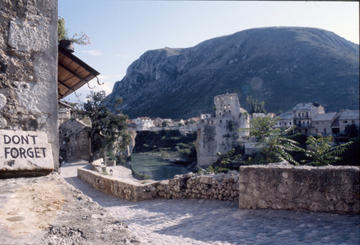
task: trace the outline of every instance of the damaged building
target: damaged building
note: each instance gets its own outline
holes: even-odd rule
[[[249,115],[246,110],[240,107],[238,96],[236,93],[219,95],[214,97],[215,111],[215,116],[209,117],[202,119],[199,127],[196,145],[197,157],[198,166],[204,166],[209,165],[215,162],[217,158],[217,153],[224,153],[246,141],[246,139],[249,135],[250,121]]]

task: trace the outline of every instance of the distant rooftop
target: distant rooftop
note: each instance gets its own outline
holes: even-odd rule
[[[342,120],[359,120],[359,110],[346,110],[342,111],[339,119]]]
[[[332,120],[336,117],[337,113],[335,112],[328,112],[330,113],[319,114],[315,115],[315,117],[311,120],[314,121],[327,121]]]
[[[292,120],[293,118],[293,112],[289,111],[287,112],[285,112],[279,115],[280,120]]]
[[[310,103],[312,102],[308,103],[300,103],[296,105],[293,109],[295,110],[304,109],[311,109],[315,107],[316,108],[322,106],[318,103],[314,102]]]

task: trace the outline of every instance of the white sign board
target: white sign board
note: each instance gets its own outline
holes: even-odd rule
[[[54,169],[53,157],[50,143],[48,141],[46,132],[28,131],[20,131],[4,130],[0,130],[0,171],[9,170],[13,171],[20,170],[37,170],[46,169],[50,170]]]

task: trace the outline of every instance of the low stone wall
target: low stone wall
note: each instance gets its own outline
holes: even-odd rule
[[[256,165],[240,167],[239,184],[239,207],[249,209],[265,208],[276,209],[301,210],[328,212],[351,213],[360,213],[360,168],[343,166],[316,167],[302,166],[303,167],[285,166],[275,166]]]
[[[130,180],[121,180],[121,179],[101,174],[91,170],[83,168],[78,168],[78,177],[82,180],[88,183],[98,190],[105,193],[130,201],[138,201],[155,198],[157,191],[155,187],[157,182],[143,183],[139,182]]]
[[[131,201],[138,201],[156,198],[179,199],[191,198],[198,199],[206,199],[229,200],[234,201],[238,199],[238,174],[236,171],[225,174],[209,175],[200,175],[191,173],[183,175],[179,175],[170,180],[158,181],[141,181],[133,179],[118,178],[104,175],[88,169],[82,168],[78,168],[78,177],[91,185],[96,189],[105,193]]]
[[[209,199],[224,200],[231,201],[238,200],[239,192],[238,185],[239,187],[238,180],[239,176],[237,172],[235,171],[226,174],[206,175],[202,175],[190,173],[188,174],[176,176],[172,179],[165,181],[160,182],[157,187],[158,191],[158,196],[163,198],[180,199],[192,198],[195,199]]]
[[[99,191],[131,201],[138,201],[157,198],[176,199],[205,199],[235,201],[239,201],[239,207],[249,209],[260,209],[264,208],[273,209],[302,210],[343,213],[360,213],[360,167],[314,167],[304,166],[300,167],[268,165],[241,166],[240,173],[233,171],[226,174],[215,174],[202,175],[190,173],[176,176],[172,179],[161,181],[143,181],[127,178],[118,178],[100,174],[94,171],[82,168],[78,169],[78,177],[91,185]]]

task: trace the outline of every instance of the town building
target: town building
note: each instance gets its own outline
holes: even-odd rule
[[[282,128],[284,129],[289,128],[294,126],[294,115],[292,111],[288,111],[288,112],[281,113],[278,117],[280,119],[276,122],[275,127]]]
[[[147,117],[139,117],[132,120],[132,121],[136,126],[136,130],[141,131],[145,130],[149,130],[154,127],[155,127],[154,121],[151,118]]]
[[[352,125],[352,124],[356,125],[359,130],[360,119],[359,118],[359,110],[345,110],[341,112],[340,111],[339,122],[339,133],[341,134],[345,134],[345,131],[346,127]]]
[[[61,101],[58,101],[58,125],[60,128],[60,125],[71,118],[71,112],[73,109],[73,107],[65,102]]]
[[[312,121],[310,132],[311,135],[317,135],[321,134],[323,136],[327,136],[332,135],[337,131],[335,130],[336,126],[335,123],[336,119],[339,115],[340,114],[335,112],[331,112],[329,113],[317,114],[311,119]]]
[[[306,135],[308,135],[311,127],[312,119],[313,118],[318,114],[324,114],[325,112],[324,107],[317,103],[299,103],[293,108],[294,122],[295,125],[300,132]]]

